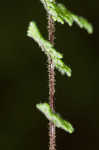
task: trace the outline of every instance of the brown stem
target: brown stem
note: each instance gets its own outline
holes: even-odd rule
[[[55,86],[55,78],[54,65],[52,59],[51,60],[50,56],[48,56],[48,64],[49,78],[49,103],[51,108],[53,112],[55,112],[54,103],[55,103],[54,100]],[[51,122],[49,122],[49,150],[56,150],[56,146],[55,135],[55,125]],[[49,40],[52,45],[54,45],[54,41],[55,35],[54,37],[55,27],[54,22],[50,14],[48,17],[48,26]]]

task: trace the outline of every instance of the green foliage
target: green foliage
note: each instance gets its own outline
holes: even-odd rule
[[[93,28],[91,24],[85,19],[82,17],[76,15],[69,11],[63,4],[58,3],[57,4],[55,0],[39,0],[43,3],[44,7],[49,15],[51,15],[54,21],[60,22],[61,24],[68,23],[69,26],[72,26],[74,22],[81,28],[84,28],[90,35],[93,31]],[[63,56],[62,54],[56,51],[52,44],[48,41],[44,39],[37,27],[35,22],[31,21],[33,22],[30,22],[29,27],[27,33],[27,35],[33,39],[40,46],[42,51],[48,56],[52,59],[54,66],[55,67],[63,74],[65,74],[70,77],[71,75],[71,69],[67,66],[66,66],[62,60]],[[55,124],[55,126],[64,130],[70,133],[71,133],[75,130],[74,129],[71,124],[67,121],[63,120],[60,116],[60,115],[52,111],[52,110],[49,105],[50,104],[44,103],[42,104],[37,104],[36,107],[45,115],[48,120]]]
[[[39,31],[35,23],[36,22],[30,22],[29,27],[27,33],[27,35],[36,41],[41,48],[44,53],[48,56],[50,55],[51,59],[52,59],[55,66],[62,74],[68,74],[66,75],[70,77],[71,75],[71,70],[68,66],[67,67],[61,59],[63,58],[62,54],[58,52],[54,49],[52,43],[51,45],[49,41],[45,40]]]
[[[48,120],[55,124],[55,126],[64,130],[67,132],[71,133],[75,130],[74,129],[70,123],[69,122],[62,119],[59,114],[52,112],[51,108],[50,108],[49,104],[45,103],[41,103],[36,105],[37,109],[38,109],[45,115]]]
[[[91,24],[85,19],[82,17],[76,15],[69,11],[63,4],[57,3],[56,4],[55,0],[41,0],[42,4],[43,2],[44,7],[48,13],[49,14],[51,15],[54,20],[55,21],[60,22],[62,24],[66,23],[64,22],[68,23],[69,26],[72,26],[73,24],[74,21],[80,28],[82,28],[86,29],[89,34],[91,34],[93,32],[93,28]]]

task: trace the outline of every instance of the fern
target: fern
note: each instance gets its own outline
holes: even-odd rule
[[[54,49],[52,44],[48,41],[43,38],[36,25],[35,22],[30,22],[29,29],[28,27],[27,35],[36,41],[41,48],[44,53],[48,56],[50,56],[53,61],[56,68],[63,74],[68,74],[66,75],[70,77],[71,75],[71,70],[68,66],[67,67],[61,59],[63,58],[62,54],[58,52]]]
[[[67,132],[71,133],[75,130],[74,129],[71,124],[67,121],[62,119],[62,117],[59,117],[61,116],[57,113],[52,112],[51,108],[50,108],[49,104],[45,103],[41,103],[36,105],[37,109],[38,109],[45,115],[47,119],[55,124],[55,126],[64,130]]]
[[[74,21],[80,28],[82,28],[86,29],[89,34],[91,34],[93,32],[93,28],[91,24],[84,18],[76,15],[67,9],[63,4],[57,3],[56,4],[55,0],[54,1],[48,0],[41,0],[42,4],[43,2],[44,7],[49,14],[51,15],[54,20],[54,21],[61,22],[59,23],[64,24],[65,22],[70,26],[74,25],[73,24]]]
[[[85,18],[76,15],[70,11],[62,4],[56,2],[56,0],[40,0],[44,7],[49,17],[48,18],[48,25],[49,41],[45,40],[44,38],[37,27],[36,23],[34,21],[30,22],[27,33],[28,36],[30,37],[39,45],[41,49],[45,54],[48,58],[48,62],[49,78],[49,104],[47,103],[41,103],[36,105],[37,109],[39,109],[45,116],[50,122],[49,127],[49,133],[50,141],[49,150],[55,150],[55,126],[64,130],[70,133],[73,133],[74,129],[72,125],[67,121],[63,120],[61,116],[55,112],[54,103],[54,98],[55,88],[54,84],[55,80],[55,75],[54,70],[55,68],[63,74],[65,74],[69,77],[71,77],[71,68],[70,68],[66,65],[64,63],[62,59],[63,59],[63,55],[54,48],[54,31],[55,27],[54,22],[58,22],[62,24],[66,23],[65,22],[70,26],[72,26],[74,22],[81,28],[83,28],[90,34],[94,33],[93,32],[93,28],[91,24]]]

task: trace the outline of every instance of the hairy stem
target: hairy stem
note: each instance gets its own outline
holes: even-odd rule
[[[52,59],[51,60],[50,56],[48,56],[48,64],[49,78],[49,103],[51,108],[53,112],[55,112],[55,108],[54,107],[55,103],[54,100],[55,86],[55,78],[54,65]],[[55,135],[55,125],[51,122],[49,122],[49,150],[56,150],[56,146]],[[54,37],[55,27],[54,22],[50,14],[48,17],[48,26],[49,40],[52,45],[54,45],[54,41],[55,35]]]

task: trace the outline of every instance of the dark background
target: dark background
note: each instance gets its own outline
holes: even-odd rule
[[[48,122],[44,116],[35,108],[36,103],[48,101],[48,85],[47,64],[47,60],[45,55],[41,51],[37,44],[31,39],[26,36],[26,32],[28,27],[29,22],[33,20],[37,23],[39,28],[43,35],[47,38],[47,20],[45,11],[42,5],[39,0],[32,0],[28,1],[24,0],[10,0],[8,1],[1,1],[0,4],[0,150],[25,150],[34,149],[39,150],[43,149],[48,149]],[[70,149],[71,150],[93,150],[99,149],[99,93],[98,89],[99,79],[99,51],[98,47],[99,9],[99,4],[98,0],[91,1],[92,0],[60,0],[57,2],[62,2],[71,10],[77,14],[81,15],[85,17],[91,22],[93,23],[94,29],[94,35],[88,35],[86,31],[79,29],[79,27],[75,25],[70,29],[66,24],[63,26],[59,24],[56,25],[56,49],[64,54],[64,62],[71,66],[73,74],[71,78],[67,78],[66,76],[62,76],[56,70],[56,78],[57,82],[56,87],[56,109],[63,117],[63,118],[67,119],[74,125],[75,131],[72,135],[70,135],[59,129],[57,129],[57,149],[60,150]]]

